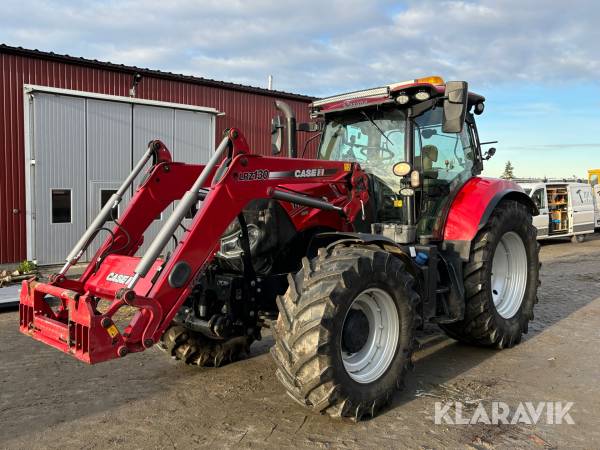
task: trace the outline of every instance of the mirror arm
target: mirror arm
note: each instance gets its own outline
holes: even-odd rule
[[[306,140],[304,145],[303,150],[301,154],[301,158],[303,158],[307,149],[309,143],[321,136],[321,133],[318,133]]]

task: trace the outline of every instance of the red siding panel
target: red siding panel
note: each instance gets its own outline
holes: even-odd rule
[[[23,84],[31,84],[121,96],[127,96],[133,74],[108,67],[90,67],[88,62],[76,63],[18,54],[5,53],[0,50],[0,106],[2,110],[0,117],[0,263],[16,262],[26,258],[24,129]],[[199,82],[165,78],[146,74],[137,88],[137,98],[201,106],[212,107],[224,112],[226,116],[217,118],[216,136],[217,141],[227,127],[237,127],[244,133],[253,151],[260,154],[270,154],[270,120],[274,113],[274,102],[276,95],[266,93],[248,92],[238,89],[206,85]],[[291,105],[299,122],[308,120],[307,100],[282,97]],[[299,150],[303,149],[304,137],[299,133]]]

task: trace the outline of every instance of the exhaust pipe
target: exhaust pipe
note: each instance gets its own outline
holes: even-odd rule
[[[277,99],[275,103],[276,108],[284,114],[286,118],[287,128],[287,142],[289,157],[292,158],[296,158],[297,156],[296,124],[296,119],[292,110],[290,106],[286,103]]]

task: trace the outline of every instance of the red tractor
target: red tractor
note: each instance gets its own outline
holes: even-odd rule
[[[291,397],[310,409],[336,417],[371,417],[388,402],[410,368],[416,330],[426,322],[436,323],[452,338],[477,345],[504,348],[518,344],[531,321],[539,282],[538,246],[531,216],[538,213],[531,199],[514,182],[478,177],[493,148],[483,156],[473,114],[483,113],[484,97],[468,92],[467,82],[446,82],[435,76],[317,100],[309,106],[315,122],[298,125],[286,104],[276,103],[287,119],[273,122],[273,152],[280,153],[285,129],[289,158],[253,155],[240,131],[230,128],[206,165],[175,163],[161,141],[151,141],[146,153],[74,247],[61,271],[46,282],[25,281],[21,292],[20,331],[88,363],[102,362],[158,345],[171,356],[187,364],[215,367],[238,358],[261,334],[261,328],[271,328],[276,342],[271,351],[277,366],[277,375]],[[65,277],[100,230],[109,235],[78,280]],[[296,159],[296,131],[311,132],[320,139],[317,159]],[[127,208],[111,229],[105,227],[113,211],[149,160],[153,161]],[[144,254],[137,257],[147,227],[174,201],[176,208]],[[136,311],[125,326],[116,326],[115,312],[126,305]],[[173,251],[161,256],[179,228],[184,230]],[[194,218],[188,229],[181,224],[185,216]]]

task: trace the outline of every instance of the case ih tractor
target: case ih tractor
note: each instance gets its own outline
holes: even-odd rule
[[[239,130],[229,129],[206,166],[174,162],[161,141],[151,141],[146,153],[74,247],[61,271],[44,283],[32,279],[23,283],[20,302],[20,331],[90,364],[126,356],[158,345],[170,356],[194,366],[218,366],[239,358],[261,334],[261,328],[271,328],[275,342],[271,352],[277,365],[277,376],[293,400],[319,413],[356,419],[373,415],[389,401],[410,368],[416,330],[426,322],[436,323],[452,338],[475,345],[506,348],[519,343],[532,318],[538,284],[538,247],[532,220],[537,208],[518,186],[508,181],[479,177],[485,159],[493,154],[492,148],[483,156],[473,115],[483,112],[484,97],[468,92],[466,82],[446,82],[434,76],[314,101],[310,107],[315,122],[297,125],[288,105],[277,103],[287,120],[277,117],[273,125],[273,153],[281,151],[284,130],[290,157],[266,157],[253,154]],[[65,277],[100,230],[108,236],[78,280]],[[296,159],[296,130],[315,133],[320,140],[317,159]],[[176,208],[142,256],[136,256],[147,228],[174,201]],[[124,213],[107,228],[112,212],[149,160],[151,164]],[[136,310],[126,325],[117,326],[115,313],[125,305]],[[184,231],[171,253],[164,250],[179,228]],[[192,214],[194,219],[187,229],[181,221]]]

